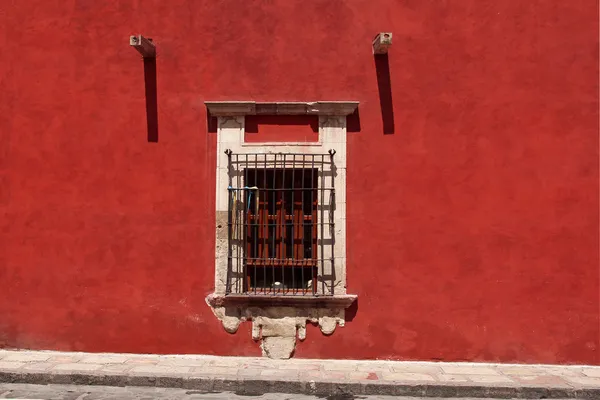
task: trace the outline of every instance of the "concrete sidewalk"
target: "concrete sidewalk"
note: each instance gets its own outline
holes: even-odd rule
[[[45,351],[0,351],[0,382],[9,383],[68,384],[126,386],[157,386],[216,392],[228,391],[240,394],[293,393],[324,395],[343,393],[354,395],[391,395],[447,397],[520,398],[567,398],[600,399],[600,367],[583,366],[528,365],[376,361],[332,360],[308,360],[304,359],[276,360],[261,358],[224,357],[179,355],[149,355],[72,353]]]

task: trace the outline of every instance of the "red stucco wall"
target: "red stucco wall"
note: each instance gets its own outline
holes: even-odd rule
[[[246,323],[235,336],[226,334],[203,300],[213,287],[215,133],[208,132],[204,100],[310,101],[321,100],[360,100],[360,117],[348,134],[348,290],[359,295],[358,308],[348,325],[326,338],[314,326],[295,351],[298,357],[372,358],[600,364],[598,192],[598,11],[595,0],[404,1],[362,0],[191,1],[0,0],[0,347],[94,351],[259,355]],[[140,32],[153,38],[157,46],[158,142],[147,141],[143,62],[128,44],[128,35]],[[369,43],[378,30],[395,33],[388,65],[374,62]],[[391,85],[387,91],[384,71],[389,66]]]

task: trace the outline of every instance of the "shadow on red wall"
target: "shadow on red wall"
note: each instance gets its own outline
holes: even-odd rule
[[[147,138],[148,142],[158,142],[158,118],[157,95],[156,58],[144,58],[144,76],[145,86],[146,106],[147,128]]]
[[[376,71],[379,96],[382,120],[383,124],[383,134],[394,134],[395,130],[392,95],[390,69],[388,55],[386,54],[374,55]]]

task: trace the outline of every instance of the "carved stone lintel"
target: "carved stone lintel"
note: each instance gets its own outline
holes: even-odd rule
[[[325,101],[303,102],[264,102],[242,101],[207,101],[205,103],[210,115],[217,117],[223,116],[262,115],[325,115],[346,116],[353,113],[358,106],[358,102],[354,101]]]

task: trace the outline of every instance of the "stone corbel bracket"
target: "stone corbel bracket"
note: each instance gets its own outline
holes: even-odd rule
[[[345,310],[357,299],[356,295],[343,295],[312,297],[271,296],[221,295],[214,293],[206,297],[206,302],[211,308],[216,317],[221,321],[225,330],[229,333],[235,333],[242,321],[252,321],[252,339],[256,341],[261,340],[261,349],[264,356],[277,359],[286,359],[291,357],[295,348],[297,338],[302,341],[306,338],[306,322],[317,324],[324,335],[332,335],[338,325],[343,327],[345,323]]]

